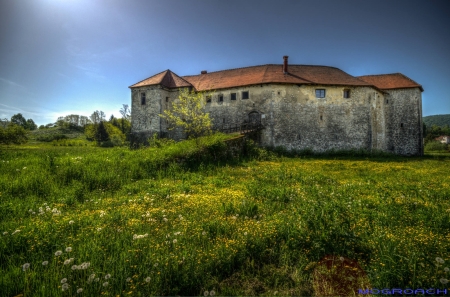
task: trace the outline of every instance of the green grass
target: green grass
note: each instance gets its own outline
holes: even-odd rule
[[[0,156],[0,296],[53,296],[77,295],[77,289],[82,288],[82,295],[91,296],[203,295],[205,291],[214,291],[216,295],[313,295],[313,269],[325,255],[336,255],[356,260],[367,273],[373,288],[445,288],[440,280],[450,278],[445,270],[450,260],[450,157],[428,156],[422,158],[341,156],[305,156],[294,158],[281,157],[259,150],[259,159],[238,159],[227,155],[222,142],[226,135],[205,138],[200,149],[191,141],[158,148],[142,149],[47,146],[1,147]],[[61,281],[66,277],[69,289],[63,292]],[[91,264],[85,269],[71,268],[87,262]],[[30,268],[23,272],[24,263],[30,263]],[[436,261],[437,256],[445,261],[442,265]]]

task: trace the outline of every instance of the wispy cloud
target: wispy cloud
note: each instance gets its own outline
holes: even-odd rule
[[[1,81],[9,85],[19,87],[25,89],[27,88],[23,86],[10,80],[6,79],[0,77],[0,81]]]

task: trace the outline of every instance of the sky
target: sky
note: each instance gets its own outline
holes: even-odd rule
[[[422,85],[423,115],[450,114],[450,0],[300,0],[294,1],[202,0],[0,0],[0,118],[4,119],[20,112],[26,119],[31,118],[39,125],[55,122],[59,116],[74,114],[89,116],[94,110],[103,110],[109,119],[111,114],[119,118],[122,104],[131,105],[130,85],[168,69],[181,76],[199,74],[201,70],[213,71],[266,64],[282,64],[284,55],[289,56],[289,64],[334,66],[354,76],[400,72]]]

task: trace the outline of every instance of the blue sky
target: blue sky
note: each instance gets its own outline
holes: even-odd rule
[[[423,85],[423,115],[450,114],[450,5],[449,0],[376,0],[246,1],[166,0],[162,1],[138,0],[0,0],[0,118],[9,118],[19,112],[39,125],[57,121],[57,117],[74,113],[88,116],[95,110],[102,110],[109,116],[113,114],[119,117],[122,104],[130,104],[131,93],[128,86],[169,68],[179,75],[199,74],[201,70],[215,71],[232,68],[266,64],[282,64],[282,55],[289,55],[289,64],[323,65],[337,67],[354,76],[400,72]]]

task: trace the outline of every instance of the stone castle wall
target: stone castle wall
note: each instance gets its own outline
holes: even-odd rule
[[[219,90],[205,94],[211,96],[211,103],[205,103],[205,111],[209,113],[215,129],[259,117],[264,128],[260,133],[260,141],[262,146],[283,146],[289,149],[311,149],[315,151],[324,151],[332,149],[374,149],[392,152],[403,155],[419,155],[423,154],[422,132],[421,92],[418,88],[412,89],[389,90],[389,92],[382,92],[370,87],[324,86],[318,85],[265,84]],[[132,131],[151,135],[156,132],[177,139],[184,137],[181,131],[169,132],[165,122],[158,115],[178,98],[179,90],[168,90],[157,86],[136,88],[132,90]],[[326,98],[316,98],[315,89],[326,89]],[[140,97],[142,92],[146,93],[146,104],[141,106]],[[350,98],[343,98],[344,89],[350,91]],[[248,92],[249,98],[243,100],[243,92]],[[236,100],[231,100],[231,93],[236,93]]]

